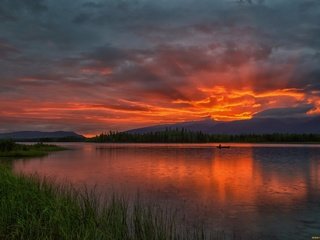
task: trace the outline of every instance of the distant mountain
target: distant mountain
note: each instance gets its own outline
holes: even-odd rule
[[[66,138],[73,139],[83,139],[85,138],[81,135],[77,134],[73,132],[63,131],[50,132],[32,131],[18,131],[20,132],[0,133],[0,139],[4,139],[23,140],[31,140],[36,139],[34,140],[45,139],[68,139]]]
[[[153,126],[130,130],[127,132],[132,133],[146,133],[160,131],[164,131],[167,129],[181,129],[183,128],[190,131],[200,131],[204,133],[213,134],[261,134],[284,133],[294,133],[298,134],[309,133],[313,133],[320,134],[320,117],[319,116],[315,117],[291,118],[255,118],[248,120],[241,120],[228,122],[214,121],[210,119],[172,124],[159,125]]]

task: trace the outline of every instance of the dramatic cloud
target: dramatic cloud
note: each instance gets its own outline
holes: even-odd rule
[[[145,0],[24,0],[2,0],[0,8],[0,131],[27,130],[74,130],[88,135],[108,130],[123,130],[153,124],[198,119],[209,116],[217,120],[247,119],[254,117],[302,117],[320,114],[320,2],[316,0],[253,0],[249,1],[225,0],[161,0],[157,1]]]
[[[311,105],[304,105],[306,106],[302,106],[290,108],[279,108],[269,109],[258,113],[253,117],[260,118],[280,118],[300,117],[304,117],[306,113],[313,109],[313,106]]]

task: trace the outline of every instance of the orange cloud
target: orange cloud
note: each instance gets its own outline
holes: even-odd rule
[[[319,97],[305,93],[299,89],[292,88],[269,91],[256,92],[248,87],[242,89],[230,88],[221,85],[210,88],[200,87],[197,90],[202,98],[188,96],[188,100],[179,99],[170,101],[161,98],[140,100],[129,100],[125,98],[99,100],[89,99],[76,99],[66,102],[55,102],[46,100],[40,101],[29,99],[18,99],[14,102],[3,99],[1,101],[3,106],[0,110],[1,116],[9,121],[14,121],[21,119],[48,124],[53,122],[68,123],[72,124],[76,126],[83,123],[93,127],[83,131],[84,134],[96,134],[101,131],[114,130],[122,130],[154,124],[169,123],[198,119],[209,116],[216,120],[223,121],[228,121],[244,119],[249,119],[259,112],[273,108],[298,106],[302,104],[314,104],[315,108],[309,111],[308,114],[313,115],[320,113],[320,104]]]
[[[88,135],[97,134],[102,131],[115,130],[123,130],[150,125],[195,120],[209,116],[213,119],[220,121],[229,121],[253,118],[257,113],[274,108],[289,108],[309,105],[314,107],[307,114],[312,115],[320,114],[320,103],[319,92],[306,89],[308,85],[295,82],[296,59],[275,64],[264,61],[273,53],[268,47],[264,55],[258,55],[259,47],[243,48],[223,46],[193,47],[160,47],[154,51],[134,51],[124,52],[120,49],[107,49],[96,52],[80,65],[68,63],[63,69],[68,67],[67,72],[44,73],[27,76],[20,76],[16,82],[4,86],[11,89],[11,93],[0,95],[1,108],[0,110],[2,127],[0,131],[12,130],[16,126],[26,129],[38,128],[57,130],[64,128]],[[114,56],[113,62],[108,56]]]
[[[199,100],[177,100],[172,103],[183,103],[187,104],[195,111],[199,110],[217,120],[226,121],[230,120],[249,119],[253,117],[253,115],[261,111],[271,108],[295,106],[304,102],[308,102],[308,98],[305,93],[298,89],[280,89],[273,91],[268,91],[257,93],[250,89],[246,88],[242,90],[238,89],[229,89],[223,86],[216,86],[212,88],[199,88],[200,91],[208,96],[206,98]]]
[[[81,73],[86,74],[93,74],[108,75],[112,74],[113,71],[112,68],[106,67],[94,67],[90,66],[92,67],[87,67],[81,68]]]

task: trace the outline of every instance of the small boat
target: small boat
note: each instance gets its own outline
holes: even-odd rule
[[[217,148],[222,149],[229,149],[231,147],[229,146],[222,146],[220,143],[217,147]]]

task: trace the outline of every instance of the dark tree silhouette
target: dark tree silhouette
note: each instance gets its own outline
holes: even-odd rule
[[[237,142],[259,143],[270,142],[280,143],[283,142],[320,142],[320,134],[277,134],[279,133],[271,134],[264,134],[260,135],[254,134],[227,135],[217,134],[208,134],[201,132],[193,132],[182,128],[183,129],[167,129],[164,131],[160,131],[145,133],[139,133],[117,132],[110,131],[109,133],[103,133],[93,138],[89,139],[89,141],[96,142],[123,143],[194,143]]]

